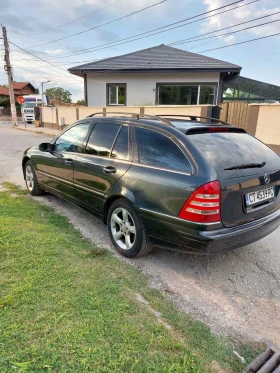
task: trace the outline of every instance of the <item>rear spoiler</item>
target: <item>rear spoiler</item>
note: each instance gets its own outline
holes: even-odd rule
[[[206,133],[221,133],[225,132],[238,133],[248,133],[242,128],[227,126],[214,126],[216,127],[207,126],[203,127],[199,126],[200,127],[193,127],[183,131],[185,134],[190,135]]]

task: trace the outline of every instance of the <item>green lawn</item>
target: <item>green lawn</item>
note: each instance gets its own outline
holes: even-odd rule
[[[256,346],[237,345],[228,340],[222,340],[212,335],[208,327],[180,312],[158,292],[148,288],[145,275],[82,238],[81,234],[62,216],[57,214],[50,208],[41,205],[23,192],[6,183],[8,190],[0,193],[0,263],[1,267],[0,286],[0,323],[1,327],[0,344],[0,373],[20,372],[39,373],[48,372],[71,373],[94,372],[129,372],[133,373],[142,372],[181,372],[188,373],[218,372],[214,366],[220,365],[222,372],[241,372],[244,367],[233,353],[233,348],[250,361],[258,351]],[[147,306],[137,300],[136,293],[141,294],[153,308],[162,313],[163,320],[171,326],[170,330],[160,323]]]

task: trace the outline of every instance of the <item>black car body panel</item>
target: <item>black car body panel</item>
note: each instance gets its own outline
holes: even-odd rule
[[[119,118],[87,118],[68,127],[62,134],[82,123],[88,123],[85,136],[75,151],[40,151],[38,147],[30,148],[25,151],[23,157],[23,165],[29,158],[33,163],[38,181],[42,188],[65,198],[99,216],[105,222],[110,203],[121,197],[130,202],[141,217],[151,243],[160,247],[189,252],[207,254],[221,252],[243,246],[264,237],[280,225],[280,157],[259,141],[239,129],[234,134],[234,128],[230,127],[233,134],[219,133],[219,126],[212,123],[203,123],[180,121],[172,121],[178,128],[166,125],[157,120]],[[200,186],[219,179],[221,187],[221,219],[212,223],[201,223],[178,218],[185,203]],[[165,166],[150,165],[151,159],[147,157],[147,163],[142,163],[140,150],[141,144],[139,134],[142,129],[169,139],[173,146],[182,153],[186,166],[178,170],[172,169]],[[87,149],[90,137],[99,124],[113,122],[117,127],[117,133],[109,151],[102,148],[99,154],[88,153]],[[271,200],[246,206],[245,194],[264,189],[269,187],[274,188],[274,195]],[[126,159],[113,158],[113,154],[120,131],[128,125],[128,146]],[[255,168],[232,170],[224,169],[248,162],[265,162],[264,168]],[[207,133],[207,128],[217,128],[217,133]],[[252,143],[262,150],[251,151]],[[54,147],[61,134],[51,142]],[[264,177],[265,173],[269,175],[269,184]],[[242,142],[242,136],[246,136],[246,141]],[[165,150],[161,149],[163,159]],[[226,142],[230,147],[223,147]]]

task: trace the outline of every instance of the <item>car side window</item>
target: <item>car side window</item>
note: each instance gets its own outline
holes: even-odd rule
[[[123,126],[119,133],[113,148],[111,156],[113,158],[125,160],[128,160],[129,158],[128,136],[128,128],[127,126]]]
[[[139,157],[140,163],[157,167],[178,171],[187,172],[191,172],[191,165],[177,145],[173,141],[169,139],[165,136],[156,132],[139,128],[137,128],[137,137]]]
[[[111,156],[110,155],[111,149],[115,139],[120,127],[120,124],[114,123],[97,123],[94,128],[89,138],[86,148],[86,153],[89,154],[107,157]]]
[[[78,153],[82,152],[83,148],[83,143],[91,122],[86,122],[88,123],[81,123],[76,125],[65,132],[55,141],[55,146],[54,151],[59,152],[78,152]]]

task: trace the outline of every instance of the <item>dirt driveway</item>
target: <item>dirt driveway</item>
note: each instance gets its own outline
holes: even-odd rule
[[[230,253],[213,257],[204,257],[159,250],[155,249],[151,254],[145,257],[128,261],[148,275],[151,286],[161,290],[181,309],[192,314],[196,318],[206,322],[214,332],[224,335],[235,335],[252,340],[270,340],[280,345],[280,228],[271,235],[256,243]],[[48,138],[34,134],[10,129],[10,124],[0,124],[0,180],[6,180],[23,185],[20,162],[22,151],[26,148],[48,140]],[[73,224],[81,230],[83,234],[97,244],[108,249],[112,250],[106,228],[95,218],[78,208],[51,195],[47,195],[38,199],[53,206],[58,211],[67,216]]]

